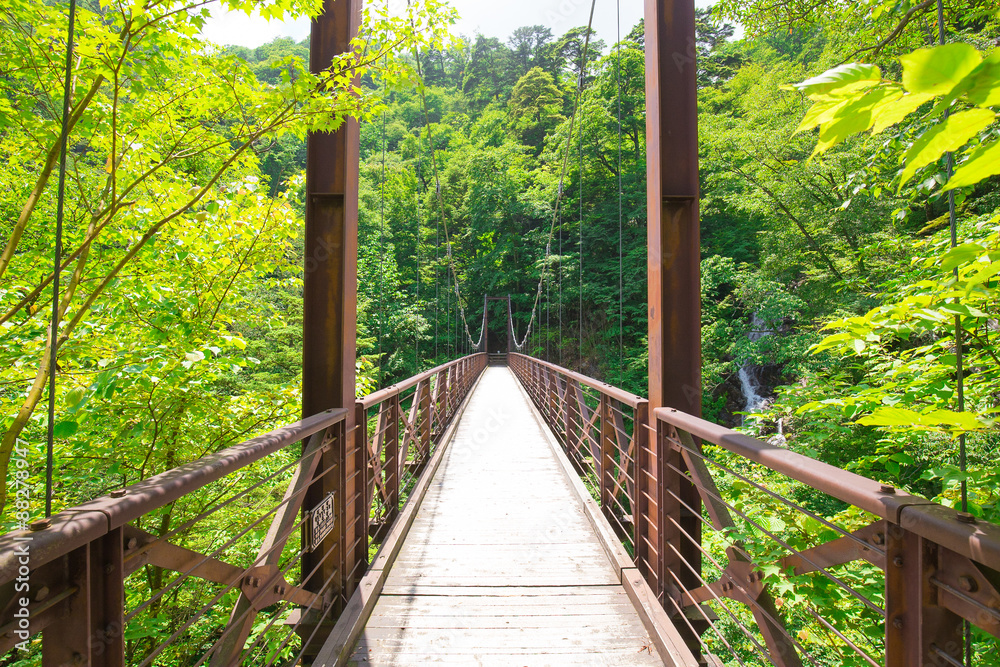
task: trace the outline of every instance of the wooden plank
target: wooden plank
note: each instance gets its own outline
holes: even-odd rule
[[[572,651],[568,652],[549,651],[544,655],[552,657],[543,659],[538,653],[521,653],[526,659],[512,663],[509,655],[465,654],[404,653],[400,652],[390,656],[360,655],[353,656],[350,665],[362,665],[376,667],[410,667],[427,664],[490,667],[509,667],[513,664],[550,665],[561,667],[581,666],[598,667],[630,667],[635,664],[630,654],[623,656]]]

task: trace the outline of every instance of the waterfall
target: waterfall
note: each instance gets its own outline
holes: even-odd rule
[[[747,361],[739,368],[738,376],[744,397],[744,406],[743,411],[749,413],[758,411],[765,407],[767,399],[760,394],[759,369]],[[773,330],[768,329],[765,321],[755,312],[751,320],[751,329],[747,336],[750,341],[755,342],[773,334]]]
[[[777,433],[769,438],[767,442],[773,446],[782,447],[787,447],[787,439],[784,434],[784,418],[779,418],[776,423]]]
[[[757,412],[764,407],[766,403],[766,398],[760,395],[758,381],[756,377],[756,368],[749,364],[744,364],[739,370],[738,375],[745,400],[743,411],[748,412]]]

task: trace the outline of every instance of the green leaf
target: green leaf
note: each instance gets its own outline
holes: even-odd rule
[[[868,129],[870,125],[871,112],[865,112],[849,113],[836,119],[822,128],[813,156],[822,153],[852,136]]]
[[[874,121],[872,128],[873,134],[877,134],[901,121],[925,103],[934,98],[933,94],[926,93],[912,94],[890,97],[874,107],[872,112]]]
[[[54,433],[54,437],[60,439],[69,437],[75,434],[79,429],[78,423],[74,421],[61,421],[56,423],[53,431]]]
[[[938,159],[947,152],[958,150],[981,131],[990,125],[996,118],[996,113],[987,109],[969,109],[955,114],[924,132],[913,144],[904,156],[905,165],[900,182],[900,189],[910,180],[917,170]]]
[[[795,88],[808,95],[824,94],[836,91],[844,93],[849,91],[844,89],[850,86],[850,90],[856,89],[855,84],[871,85],[881,80],[881,71],[877,66],[868,64],[850,63],[834,68],[818,76],[794,85]]]
[[[850,98],[844,99],[823,98],[815,102],[805,115],[793,134],[797,134],[801,132],[806,131],[830,121],[836,114],[839,109],[850,102]]]
[[[75,388],[66,393],[64,400],[65,403],[68,408],[72,408],[78,405],[83,400],[85,392],[83,388]]]
[[[967,278],[967,282],[971,285],[981,284],[999,273],[1000,273],[1000,261],[996,261],[983,267],[973,275]]]
[[[862,425],[875,426],[907,426],[911,427],[920,423],[921,415],[914,411],[902,408],[888,407],[876,409],[871,415],[859,419],[857,423]]]
[[[837,105],[831,112],[822,113],[817,116],[817,121],[823,126],[814,155],[820,153],[841,142],[850,136],[868,130],[875,123],[874,109],[888,99],[893,99],[899,96],[899,91],[889,87],[880,87],[868,91],[857,99],[848,98],[847,103]]]
[[[971,186],[986,178],[1000,173],[1000,142],[995,142],[988,144],[984,144],[970,154],[969,158],[956,169],[955,173],[945,186],[944,191]]]
[[[957,412],[949,410],[935,410],[923,416],[924,422],[930,425],[936,425],[941,424],[967,431],[982,430],[988,426],[978,419],[976,415],[966,412]]]
[[[964,243],[949,250],[941,259],[940,264],[942,269],[946,271],[950,271],[955,268],[973,261],[982,255],[985,251],[984,247],[975,243]]]
[[[968,100],[980,107],[987,107],[1000,106],[1000,50],[996,50],[989,56],[974,70],[964,79],[960,87]]]
[[[954,43],[930,48],[921,49],[900,58],[903,68],[903,85],[910,93],[930,93],[936,95],[947,95],[966,76],[980,64],[982,57],[974,47],[965,43]]]

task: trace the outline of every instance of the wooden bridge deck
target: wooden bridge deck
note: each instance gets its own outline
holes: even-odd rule
[[[489,367],[472,397],[426,494],[349,662],[353,665],[418,665],[436,663],[472,665],[663,665],[657,650],[620,581],[620,570],[613,565],[586,514],[578,490],[569,479],[551,441],[536,420],[533,408],[508,368]]]

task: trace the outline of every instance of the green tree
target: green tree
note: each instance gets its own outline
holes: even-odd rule
[[[510,126],[524,145],[532,147],[536,156],[540,153],[545,137],[563,118],[560,114],[563,102],[563,97],[552,76],[539,67],[533,67],[519,79],[512,92],[509,108],[511,119]]]

